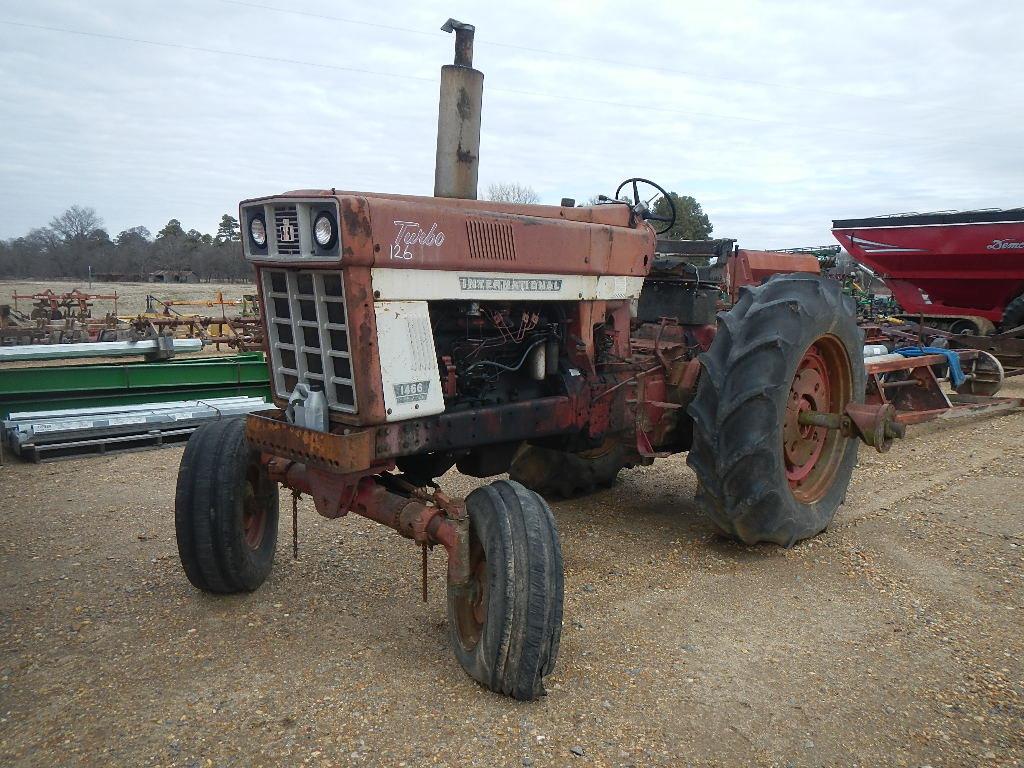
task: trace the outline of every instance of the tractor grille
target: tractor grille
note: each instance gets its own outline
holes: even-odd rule
[[[275,393],[286,398],[300,381],[322,381],[328,402],[333,409],[354,413],[357,409],[351,362],[347,313],[344,296],[343,274],[339,271],[263,269],[262,276],[268,337]]]
[[[298,213],[295,205],[276,205],[274,209],[276,239],[277,251],[279,255],[300,255],[301,248]]]

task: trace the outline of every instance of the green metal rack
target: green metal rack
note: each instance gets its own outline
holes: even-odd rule
[[[173,401],[243,395],[270,398],[267,368],[262,352],[228,356],[182,359],[163,362],[142,362],[0,369],[0,418],[7,418],[12,411],[28,411]]]

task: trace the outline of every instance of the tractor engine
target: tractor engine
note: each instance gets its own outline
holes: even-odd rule
[[[497,405],[556,394],[559,389],[556,380],[560,360],[565,358],[564,341],[567,330],[566,308],[556,304],[513,302],[447,302],[428,302],[441,378],[440,384],[447,410]]]

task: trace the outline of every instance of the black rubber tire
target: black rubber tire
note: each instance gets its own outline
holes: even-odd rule
[[[278,530],[279,504],[278,485],[271,481],[245,437],[245,419],[231,418],[201,426],[189,439],[180,463],[175,500],[175,527],[179,556],[187,578],[199,590],[216,593],[230,593],[255,590],[264,582],[272,568]],[[244,524],[244,509],[247,502],[262,516],[261,534],[254,546],[247,542]]]
[[[1020,326],[1024,325],[1024,293],[1009,302],[1004,309],[1003,317],[1000,328],[1001,331],[1008,331]]]
[[[977,323],[972,320],[965,318],[960,318],[952,322],[949,327],[949,332],[958,335],[962,334],[967,335],[978,335],[982,332]]]
[[[720,314],[717,334],[709,351],[701,355],[702,371],[695,397],[688,410],[694,421],[694,440],[687,460],[699,480],[697,499],[699,507],[726,533],[746,543],[773,542],[788,547],[827,528],[843,500],[856,462],[859,440],[848,438],[831,484],[817,501],[805,504],[794,497],[786,477],[782,434],[786,403],[797,368],[810,345],[825,334],[839,338],[850,360],[853,400],[864,401],[863,332],[857,327],[854,301],[843,294],[839,282],[809,274],[774,275],[763,285],[742,291],[739,300],[730,311]]]
[[[595,456],[591,456],[524,444],[514,458],[509,470],[509,477],[543,496],[567,498],[593,492],[599,487],[606,487],[614,484],[620,470],[626,466],[624,447],[619,444],[612,445],[607,451]]]
[[[475,642],[467,642],[460,630],[457,618],[457,603],[465,595],[464,588],[448,586],[448,608],[451,647],[460,664],[472,678],[491,690],[522,700],[532,700],[544,694],[543,678],[553,670],[558,653],[561,633],[563,605],[563,564],[558,533],[553,515],[542,497],[514,481],[499,480],[475,490],[466,499],[471,538],[475,537],[486,559],[482,567],[487,581],[486,616]]]

